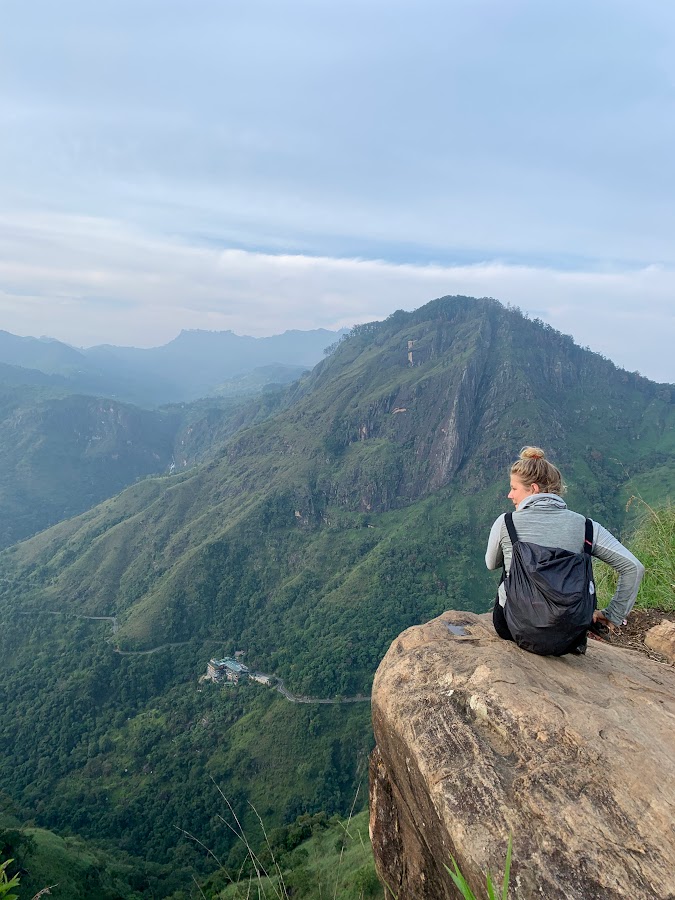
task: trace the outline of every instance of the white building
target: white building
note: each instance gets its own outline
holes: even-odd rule
[[[247,678],[249,674],[248,668],[243,664],[231,658],[216,659],[214,658],[209,661],[207,668],[207,678],[217,683],[223,681],[228,681],[236,684],[242,679]]]

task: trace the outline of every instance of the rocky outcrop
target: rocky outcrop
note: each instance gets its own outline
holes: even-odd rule
[[[665,657],[672,662],[675,662],[675,623],[665,619],[660,624],[650,629],[645,636],[645,644],[651,649]]]
[[[495,637],[488,615],[449,612],[427,624],[406,630],[391,646],[376,674],[372,700],[376,746],[371,758],[371,834],[379,874],[399,900],[437,900],[459,896],[443,866],[454,856],[477,896],[485,896],[485,872],[489,870],[501,881],[509,833],[513,836],[513,861],[509,897],[581,900],[664,900],[675,897],[675,670],[632,651],[592,642],[585,657],[541,658]]]

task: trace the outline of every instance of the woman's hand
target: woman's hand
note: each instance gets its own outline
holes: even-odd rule
[[[599,623],[608,627],[609,631],[612,633],[619,633],[619,627],[617,626],[607,618],[602,610],[595,610],[593,614],[593,623]]]

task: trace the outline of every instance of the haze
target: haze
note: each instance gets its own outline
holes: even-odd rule
[[[3,5],[0,168],[0,327],[18,334],[46,334],[83,346],[105,342],[151,346],[167,342],[183,328],[227,329],[255,335],[279,333],[288,328],[334,328],[384,317],[397,308],[411,309],[443,294],[489,295],[517,305],[622,365],[660,381],[673,381],[675,262],[674,178],[675,12],[663,3],[573,2],[562,7],[537,3],[444,2],[253,0],[246,4],[162,0],[52,3],[14,0]]]

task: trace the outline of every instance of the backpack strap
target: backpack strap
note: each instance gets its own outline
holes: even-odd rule
[[[585,529],[583,552],[591,556],[593,547],[593,521],[589,518],[585,518]],[[512,545],[518,541],[517,533],[513,524],[513,513],[507,512],[504,517],[506,526]]]
[[[585,525],[584,553],[588,555],[592,555],[593,543],[593,523],[591,519],[585,518]]]
[[[517,534],[513,523],[513,514],[509,512],[505,514],[504,518],[507,529],[508,534],[513,546],[518,540]]]

